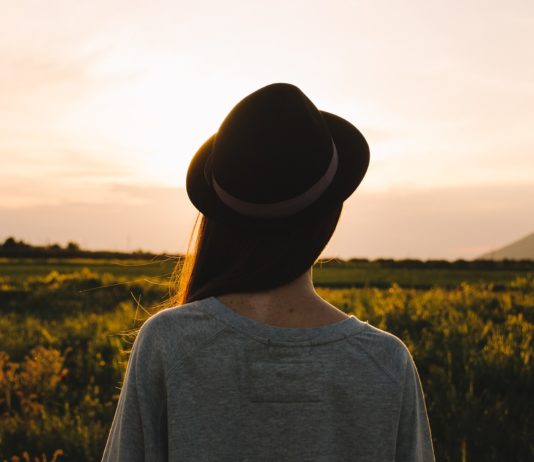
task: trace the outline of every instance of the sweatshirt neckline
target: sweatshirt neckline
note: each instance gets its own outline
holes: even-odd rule
[[[204,299],[203,305],[205,309],[222,321],[238,329],[267,342],[292,342],[323,343],[343,339],[357,332],[364,327],[367,323],[363,322],[353,315],[334,323],[315,327],[302,328],[282,327],[266,324],[248,317],[241,315],[223,303],[216,296],[211,296]]]

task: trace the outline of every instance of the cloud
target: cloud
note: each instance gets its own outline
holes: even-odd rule
[[[93,154],[89,152],[82,152],[75,149],[46,147],[35,152],[10,152],[6,150],[0,150],[0,157],[12,159],[9,163],[5,164],[0,176],[0,204],[6,208],[30,207],[35,206],[39,207],[55,204],[78,203],[105,203],[111,200],[119,200],[127,203],[130,196],[125,190],[113,189],[113,183],[131,181],[132,175],[129,167],[120,163],[112,156],[105,158]],[[131,198],[130,202],[139,202]]]
[[[367,199],[345,218],[363,220],[340,228],[341,237],[334,236],[331,252],[346,255],[471,255],[478,249],[495,247],[529,227],[531,188],[517,182],[531,183],[534,105],[534,68],[532,15],[534,3],[522,1],[507,10],[480,0],[468,3],[390,5],[387,1],[373,3],[362,16],[354,3],[341,2],[306,10],[303,28],[317,31],[312,40],[295,25],[295,18],[302,19],[303,1],[288,6],[279,0],[259,18],[255,5],[236,1],[211,5],[98,0],[87,2],[26,0],[6,3],[3,9],[5,20],[0,33],[0,127],[0,207],[4,207],[0,227],[15,213],[29,228],[11,221],[13,231],[42,233],[26,219],[34,214],[44,223],[49,219],[43,210],[66,228],[52,228],[60,235],[77,232],[76,210],[83,210],[95,219],[111,207],[121,207],[124,222],[139,229],[131,214],[139,214],[163,227],[164,203],[173,211],[172,193],[163,188],[133,185],[149,178],[162,182],[185,177],[185,167],[177,174],[178,164],[185,165],[184,153],[193,153],[198,141],[217,127],[227,109],[261,83],[282,79],[299,84],[319,106],[354,121],[371,144],[370,169],[356,197]],[[82,220],[88,231],[80,230],[90,244],[98,233],[90,223]],[[426,189],[384,189],[384,185],[418,185]],[[115,230],[94,240],[94,245],[107,245]],[[149,233],[140,240],[148,246],[160,245]],[[276,38],[267,26],[278,20]],[[122,229],[113,214],[105,219]]]

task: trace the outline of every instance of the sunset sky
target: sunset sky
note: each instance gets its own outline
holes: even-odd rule
[[[340,223],[323,256],[470,259],[534,232],[534,4],[533,0],[396,1],[198,1],[0,1],[2,13],[0,37],[0,241],[12,235],[35,244],[76,240],[86,248],[184,252],[196,212],[185,195],[185,176],[190,159],[239,99],[271,82],[289,82],[299,86],[319,108],[341,115],[357,126],[370,143],[371,159],[367,175],[345,206]]]

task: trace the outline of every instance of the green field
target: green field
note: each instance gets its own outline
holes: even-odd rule
[[[531,461],[534,455],[534,374],[532,361],[534,328],[534,271],[497,269],[392,268],[369,262],[316,265],[313,274],[319,294],[342,310],[401,338],[413,354],[423,384],[437,461]],[[138,328],[147,316],[161,308],[169,293],[168,279],[176,261],[35,260],[0,259],[0,461],[25,460],[52,460],[55,452],[57,461],[99,461],[115,409],[129,349],[134,337],[130,329]]]
[[[340,264],[317,264],[313,271],[314,282],[316,286],[333,287],[389,287],[393,281],[402,287],[419,288],[443,287],[450,288],[458,286],[461,282],[474,283],[491,283],[497,287],[504,287],[515,278],[534,273],[534,262],[530,269],[475,269],[419,268],[395,268],[384,266],[374,262],[344,263]],[[163,281],[170,276],[177,262],[177,257],[157,258],[152,261],[140,260],[64,259],[12,259],[0,258],[0,276],[8,277],[19,281],[31,275],[45,275],[53,271],[64,273],[77,272],[85,268],[98,273],[110,273],[117,277],[124,277],[131,281],[141,280],[147,278]]]

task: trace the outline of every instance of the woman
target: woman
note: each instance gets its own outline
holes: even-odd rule
[[[369,162],[369,145],[356,127],[338,116],[317,109],[301,90],[290,84],[276,83],[262,88],[247,96],[230,111],[217,133],[208,139],[193,157],[187,173],[187,194],[202,216],[194,250],[189,252],[180,274],[180,286],[171,306],[156,313],[143,324],[133,346],[119,400],[102,461],[434,461],[431,434],[420,380],[410,352],[399,338],[345,313],[321,298],[313,288],[311,269],[336,228],[344,201],[353,193],[365,175]]]

